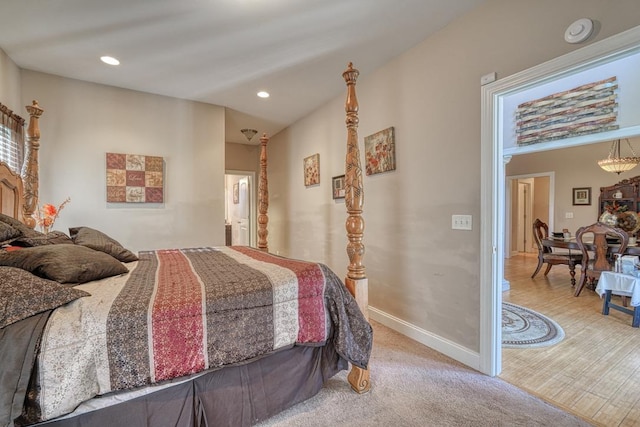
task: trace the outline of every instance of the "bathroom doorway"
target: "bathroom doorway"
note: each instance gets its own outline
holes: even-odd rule
[[[227,171],[225,175],[225,216],[226,238],[226,245],[247,246],[255,246],[255,226],[256,222],[255,203],[255,173],[246,171]]]

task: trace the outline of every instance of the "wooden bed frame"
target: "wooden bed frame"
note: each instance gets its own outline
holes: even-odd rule
[[[345,283],[348,289],[354,296],[363,314],[367,317],[367,280],[363,263],[364,249],[363,239],[364,221],[362,217],[364,198],[362,174],[358,144],[358,105],[355,90],[355,85],[359,72],[349,62],[348,69],[342,74],[347,86],[347,97],[345,106],[347,134],[347,148],[345,168],[345,180],[346,184],[345,203],[348,215],[346,222],[346,228],[348,240],[347,251],[350,262]],[[36,100],[26,108],[30,115],[25,144],[25,159],[20,176],[10,171],[6,166],[0,167],[0,208],[2,213],[19,219],[33,229],[36,223],[33,216],[38,204],[38,153],[40,145],[39,119],[44,112]],[[260,173],[258,192],[258,248],[268,252],[267,232],[268,218],[268,204],[267,157],[266,149],[269,138],[265,135],[261,136]],[[347,379],[355,392],[362,393],[369,391],[371,386],[369,371],[353,365]]]

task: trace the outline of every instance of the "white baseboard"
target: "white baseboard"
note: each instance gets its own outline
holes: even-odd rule
[[[369,314],[370,318],[422,344],[448,356],[476,370],[480,370],[479,353],[472,351],[453,342],[416,326],[373,307],[369,306]]]

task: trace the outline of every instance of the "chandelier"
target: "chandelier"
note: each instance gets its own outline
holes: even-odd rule
[[[246,129],[241,129],[241,133],[246,137],[249,142],[252,138],[258,131],[254,129],[244,128]]]
[[[628,139],[625,139],[632,153],[632,157],[621,157],[621,152],[620,147],[621,141],[619,139],[612,142],[608,157],[598,161],[598,165],[604,170],[608,172],[612,172],[618,174],[632,169],[640,163],[640,157],[637,156]]]

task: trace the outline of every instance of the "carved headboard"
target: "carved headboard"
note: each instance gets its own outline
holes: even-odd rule
[[[22,178],[11,170],[5,163],[0,163],[0,211],[1,213],[16,219],[23,221],[23,185]]]

